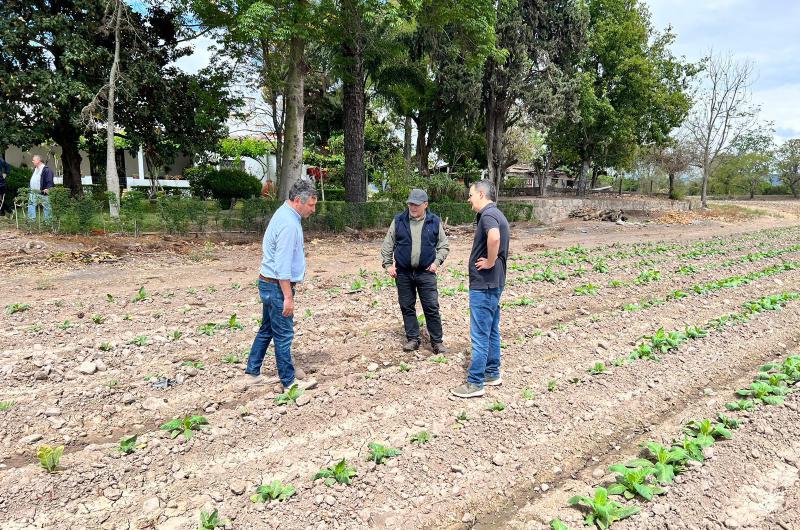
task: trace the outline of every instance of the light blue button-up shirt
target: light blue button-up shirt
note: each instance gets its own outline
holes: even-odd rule
[[[306,267],[304,251],[303,231],[301,224],[301,216],[285,202],[275,213],[270,220],[262,241],[263,256],[260,270],[260,274],[266,277],[281,280],[289,280],[293,282],[301,282],[304,277]]]

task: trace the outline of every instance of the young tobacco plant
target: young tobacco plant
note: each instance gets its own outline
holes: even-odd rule
[[[348,464],[345,458],[342,458],[336,465],[322,469],[314,475],[313,480],[324,478],[326,485],[330,486],[336,483],[348,485],[351,483],[351,478],[357,475],[356,469]]]
[[[395,457],[401,454],[400,450],[372,442],[368,444],[368,446],[370,453],[367,458],[368,461],[373,461],[377,464],[383,464],[386,459]]]
[[[140,302],[149,299],[149,295],[143,286],[141,286],[138,291],[136,295],[130,300],[133,302]]]
[[[175,438],[182,433],[187,441],[193,436],[193,431],[197,431],[200,430],[208,425],[206,417],[194,415],[196,416],[187,416],[183,418],[176,418],[160,426],[160,429],[170,432],[171,438]]]
[[[596,526],[602,530],[609,528],[615,522],[626,518],[639,512],[641,508],[635,507],[627,507],[615,501],[610,500],[608,496],[608,491],[602,487],[596,488],[592,498],[584,496],[575,496],[569,499],[568,504],[575,506],[584,506],[588,508],[589,512],[585,517],[584,521],[587,526]]]
[[[787,387],[774,386],[764,382],[757,381],[751,384],[748,389],[741,389],[736,392],[736,395],[752,397],[753,399],[769,405],[778,405],[784,402],[784,396],[788,391]]]
[[[653,457],[655,462],[644,459],[640,459],[634,460],[628,463],[629,467],[637,465],[644,467],[652,466],[654,470],[653,477],[658,484],[668,484],[673,482],[675,475],[682,471],[688,458],[685,450],[678,447],[673,447],[669,448],[655,442],[649,441],[644,444],[647,450]]]
[[[730,439],[732,435],[729,429],[724,425],[720,423],[712,423],[711,420],[705,419],[703,420],[693,420],[688,422],[684,430],[689,435],[694,436],[698,443],[705,447],[712,445],[718,439]]]
[[[15,313],[27,311],[30,307],[30,305],[26,303],[14,303],[6,306],[6,310],[9,315],[15,314]]]
[[[285,501],[296,493],[296,489],[290,485],[283,485],[280,480],[275,480],[268,484],[263,484],[258,487],[255,494],[250,497],[251,501],[255,503],[264,503],[272,500]]]
[[[609,470],[617,473],[616,482],[608,488],[608,493],[614,495],[622,495],[629,500],[638,495],[649,501],[653,496],[665,493],[664,489],[657,485],[649,483],[649,477],[655,475],[655,469],[649,461],[646,461],[648,465],[647,467],[623,465],[613,465],[609,467]]]
[[[431,438],[430,432],[424,430],[411,436],[410,441],[411,443],[415,443],[418,445],[422,445],[428,443]]]
[[[287,405],[291,403],[296,403],[297,399],[303,394],[303,390],[299,388],[298,384],[294,384],[287,390],[275,397],[275,403],[278,405]]]
[[[487,408],[487,410],[494,412],[499,412],[504,410],[506,406],[503,402],[497,401],[490,404]]]
[[[217,528],[225,526],[225,522],[222,521],[219,516],[218,509],[214,509],[210,514],[204,511],[201,511],[200,516],[200,523],[201,525],[199,530],[213,530]]]
[[[48,445],[42,445],[37,450],[36,456],[41,467],[50,473],[54,473],[58,470],[60,459],[63,454],[64,446],[60,446],[52,447]]]
[[[120,441],[118,451],[124,454],[130,454],[135,452],[136,447],[137,435],[133,435],[129,437],[123,437]]]
[[[588,370],[589,373],[593,375],[597,375],[606,374],[608,371],[606,365],[602,362],[597,362],[593,367]]]

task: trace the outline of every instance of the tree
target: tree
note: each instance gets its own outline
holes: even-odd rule
[[[707,192],[708,180],[721,154],[742,135],[751,129],[754,124],[757,108],[750,104],[750,88],[752,80],[753,67],[750,62],[736,62],[731,55],[720,55],[712,52],[703,62],[702,86],[695,97],[695,104],[685,126],[697,158],[695,162],[702,170],[701,202],[703,207],[707,208]]]
[[[800,191],[800,138],[794,138],[786,141],[776,152],[776,164],[781,181],[789,187],[794,197],[797,198]]]
[[[488,57],[484,70],[482,96],[484,112],[488,174],[499,190],[506,169],[516,162],[509,154],[506,131],[526,117],[533,126],[545,129],[565,115],[565,107],[575,107],[567,101],[576,89],[571,70],[585,44],[586,14],[580,2],[536,0],[532,1],[500,0],[497,5],[495,29],[497,46],[502,52]]]
[[[653,154],[656,162],[663,170],[667,174],[669,183],[669,198],[674,200],[679,198],[676,191],[675,180],[677,176],[685,172],[689,169],[692,160],[693,154],[684,140],[672,137],[670,142],[663,146],[656,147]]]
[[[731,145],[731,149],[736,159],[736,164],[740,177],[752,200],[761,189],[763,184],[768,178],[772,166],[773,154],[773,130],[769,124],[762,126],[756,126],[748,132],[740,135]]]
[[[244,0],[236,2],[218,2],[214,0],[189,0],[190,4],[197,18],[205,28],[223,30],[223,42],[230,45],[239,53],[249,52],[252,60],[254,50],[261,53],[254,59],[262,65],[261,82],[273,113],[278,105],[283,107],[279,184],[279,198],[286,199],[293,183],[301,176],[303,160],[304,130],[304,86],[307,72],[306,51],[308,40],[313,31],[316,5],[309,0]],[[285,79],[274,84],[265,83],[270,78],[269,67],[283,58],[283,64],[278,66],[278,71],[283,72],[285,66]]]
[[[579,167],[577,194],[585,194],[590,172],[597,173],[593,166],[623,168],[631,165],[638,145],[662,145],[668,141],[669,133],[683,121],[689,109],[689,100],[686,90],[689,78],[694,74],[694,67],[677,60],[670,51],[674,36],[669,28],[662,33],[655,32],[650,24],[649,15],[644,5],[635,0],[589,0],[589,45],[580,62],[578,118],[566,117],[555,128],[552,136],[563,159],[576,160]]]

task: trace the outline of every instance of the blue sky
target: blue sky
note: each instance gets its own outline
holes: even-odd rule
[[[731,52],[737,59],[752,60],[756,75],[753,87],[753,102],[762,106],[761,118],[775,122],[776,136],[782,139],[800,137],[800,31],[800,0],[647,0],[655,28],[662,29],[671,24],[677,37],[672,51],[694,61],[706,55],[710,49],[721,52]]]
[[[653,25],[659,30],[671,25],[677,38],[673,48],[674,54],[695,62],[712,50],[725,53],[730,52],[737,58],[751,60],[754,64],[756,75],[753,87],[753,101],[762,107],[762,119],[774,122],[777,138],[782,139],[800,137],[800,0],[644,0],[651,10]],[[180,60],[178,64],[187,71],[195,71],[209,64],[209,47],[213,41],[201,37],[194,45],[196,53]]]

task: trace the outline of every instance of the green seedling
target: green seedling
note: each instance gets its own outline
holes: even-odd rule
[[[424,326],[426,321],[426,318],[424,314],[419,314],[417,317],[417,319],[419,326]]]
[[[734,402],[725,403],[725,408],[730,411],[748,411],[753,409],[755,405],[752,400],[738,400]]]
[[[106,297],[107,302],[112,303],[114,302],[114,297],[112,294],[108,293],[107,292]]]
[[[625,365],[627,361],[627,359],[623,357],[621,357],[615,359],[611,361],[611,364],[616,367],[619,367]]]
[[[195,368],[199,370],[204,370],[205,366],[203,361],[200,361],[189,360],[182,362],[180,366],[186,366]]]
[[[312,311],[310,309],[306,309],[304,313],[304,318],[311,318],[313,315]]]
[[[642,359],[647,360],[658,361],[659,359],[653,350],[650,344],[642,343],[629,355],[628,359],[631,360]]]
[[[162,430],[168,431],[173,439],[179,435],[182,433],[187,441],[193,436],[193,431],[198,431],[207,426],[208,422],[206,418],[202,416],[185,416],[187,417],[174,419],[160,426],[161,431]]]
[[[640,459],[629,462],[628,466],[652,467],[654,469],[653,478],[660,484],[668,484],[673,482],[675,475],[682,471],[688,458],[685,450],[678,447],[674,447],[668,448],[655,442],[650,441],[643,444],[655,459],[655,463],[648,460]]]
[[[27,328],[27,332],[32,333],[37,333],[41,331],[42,329],[42,325],[38,323],[32,325]]]
[[[66,320],[57,325],[58,329],[65,330],[69,329],[74,326],[69,320]]]
[[[113,345],[108,342],[104,342],[99,345],[100,350],[105,352],[109,351],[113,349]]]
[[[584,521],[587,526],[596,526],[602,530],[609,528],[615,522],[626,518],[639,512],[641,508],[635,507],[627,507],[615,501],[610,500],[608,496],[608,492],[605,488],[599,487],[595,489],[593,498],[582,496],[575,496],[569,499],[568,504],[575,506],[584,506],[588,508],[589,512],[585,517]]]
[[[138,291],[137,294],[130,300],[134,303],[144,301],[148,299],[149,299],[149,295],[143,286],[141,286]]]
[[[724,427],[728,429],[737,429],[741,425],[741,421],[730,417],[722,413],[718,413],[717,418]]]
[[[410,441],[411,443],[415,443],[421,445],[428,443],[432,437],[428,431],[423,430],[418,433],[411,436]]]
[[[110,381],[105,385],[110,389],[112,389],[116,387],[119,383],[119,381],[115,379]]]
[[[574,293],[579,296],[590,295],[596,295],[599,287],[593,284],[589,283],[582,286],[575,288]]]
[[[230,316],[226,326],[228,330],[229,329],[235,330],[239,330],[243,329],[244,326],[242,325],[238,322],[236,313],[235,313]]]
[[[448,360],[445,356],[441,355],[437,355],[439,356],[434,356],[430,358],[431,362],[442,364],[447,364]]]
[[[549,380],[547,384],[547,388],[548,392],[552,392],[556,390],[557,382],[557,381],[553,379],[554,380]]]
[[[444,287],[440,289],[440,293],[444,296],[454,296],[456,291],[455,288],[450,288]]]
[[[637,466],[631,467],[628,465],[613,465],[609,467],[609,470],[617,473],[616,479],[616,483],[608,488],[608,493],[614,495],[622,495],[628,500],[632,499],[638,495],[647,500],[651,500],[653,496],[665,493],[665,490],[659,486],[650,483],[648,478],[655,474],[655,469],[649,461],[644,461],[650,464],[646,467]]]
[[[696,274],[697,270],[694,266],[689,265],[685,265],[680,267],[675,271],[679,274],[686,275]]]
[[[351,478],[357,475],[355,467],[349,466],[345,458],[343,458],[335,465],[321,470],[314,475],[313,480],[324,478],[326,485],[330,486],[336,483],[348,485],[351,483]]]
[[[365,284],[362,280],[357,278],[350,285],[350,291],[358,291],[362,290],[365,286]]]
[[[255,503],[264,503],[273,500],[284,501],[291,497],[296,493],[296,489],[290,485],[283,485],[280,480],[275,480],[270,483],[261,485],[256,489],[256,493],[250,497],[251,501]]]
[[[226,364],[238,364],[242,362],[242,358],[240,354],[238,353],[231,353],[223,357],[222,362]]]
[[[210,294],[217,292],[217,288],[213,286],[210,286],[206,288],[206,292]]]
[[[623,286],[624,284],[622,281],[618,280],[612,280],[609,282],[609,286],[613,288],[618,288]]]
[[[303,390],[299,388],[298,384],[293,384],[289,389],[275,397],[275,403],[278,405],[287,405],[291,403],[296,403],[297,399],[303,394]]]
[[[131,321],[132,319],[132,315],[129,313],[123,316],[122,320],[127,321]]]
[[[456,292],[468,292],[468,288],[466,287],[464,281],[460,282],[456,290],[458,291]]]
[[[708,331],[698,326],[687,326],[685,329],[685,334],[687,338],[692,339],[704,338],[708,335]]]
[[[669,299],[678,300],[685,298],[689,296],[689,294],[683,291],[677,290],[671,292],[668,296]]]
[[[241,284],[237,282],[233,282],[235,283],[232,283],[231,288],[233,290],[240,290],[241,288]]]
[[[654,269],[650,269],[640,273],[634,281],[635,284],[640,285],[646,284],[651,282],[661,280],[661,275],[659,271]]]
[[[527,401],[533,400],[535,397],[535,392],[531,389],[527,387],[523,389],[522,394],[523,399]]]
[[[606,263],[606,262],[602,260],[599,260],[594,263],[593,267],[593,271],[595,272],[602,273],[607,273],[609,272],[609,268]]]
[[[774,386],[764,382],[757,381],[751,384],[748,389],[737,390],[736,394],[740,396],[748,396],[765,404],[772,405],[777,405],[782,404],[784,400],[784,395],[789,391],[784,387]]]
[[[377,464],[383,464],[386,459],[395,457],[401,454],[400,450],[375,443],[369,443],[368,446],[370,453],[366,460],[373,461]]]
[[[700,445],[707,447],[711,445],[718,439],[730,439],[732,435],[729,429],[722,424],[715,424],[707,419],[702,420],[693,420],[688,422],[684,430],[689,436],[694,436]]]
[[[17,402],[13,401],[9,400],[10,401],[0,401],[0,412],[4,412],[9,410],[13,408]]]
[[[202,325],[198,328],[198,332],[204,335],[211,336],[215,334],[217,327],[217,323],[207,323]]]
[[[178,340],[183,336],[183,332],[179,330],[173,330],[169,335],[169,339],[174,342]]]
[[[469,420],[470,419],[467,414],[466,411],[461,411],[460,413],[456,415],[456,420],[457,422],[462,424]]]
[[[141,335],[140,335],[129,341],[128,342],[129,345],[145,346],[149,345],[149,340],[147,336]]]
[[[118,451],[124,454],[130,454],[134,452],[136,448],[137,435],[133,435],[129,437],[123,437],[120,441]]]
[[[213,530],[220,527],[224,527],[225,523],[220,518],[217,509],[214,509],[211,513],[207,513],[201,510],[200,517],[200,523],[201,525],[199,530]]]
[[[399,366],[399,371],[403,372],[407,372],[411,370],[411,366],[405,363],[406,362],[401,362]]]
[[[703,446],[694,438],[690,436],[684,436],[684,438],[675,442],[674,445],[684,450],[688,460],[692,460],[700,462],[704,461]]]
[[[96,314],[91,317],[92,322],[95,324],[103,324],[106,319],[102,316],[98,314]]]
[[[486,409],[493,412],[497,412],[502,411],[506,408],[506,406],[503,402],[497,401],[490,404]]]
[[[588,370],[589,374],[596,375],[605,374],[607,373],[607,369],[604,363],[600,362],[597,362],[593,367]]]
[[[12,303],[14,304],[7,305],[6,308],[7,313],[10,315],[17,313],[26,311],[30,309],[30,305],[26,303]]]
[[[568,526],[558,519],[554,519],[550,521],[549,525],[551,529],[552,530],[570,530]]]
[[[41,467],[50,473],[54,473],[58,470],[60,459],[63,454],[64,446],[60,446],[52,447],[48,445],[42,445],[37,450],[36,456]]]

